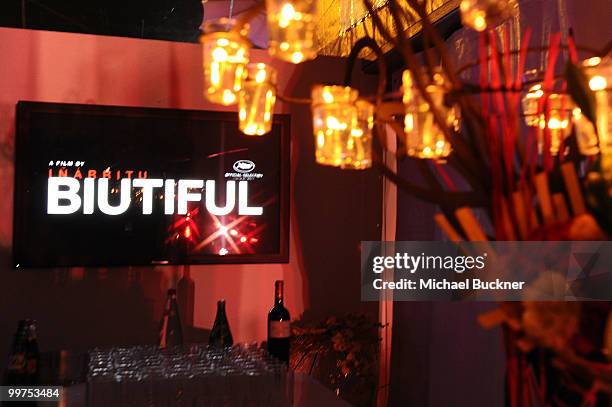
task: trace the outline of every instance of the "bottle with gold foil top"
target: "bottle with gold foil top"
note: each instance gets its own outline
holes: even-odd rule
[[[169,347],[179,346],[183,344],[183,340],[181,323],[178,308],[176,290],[174,289],[169,289],[163,315],[160,323],[159,342],[159,349],[165,349]]]

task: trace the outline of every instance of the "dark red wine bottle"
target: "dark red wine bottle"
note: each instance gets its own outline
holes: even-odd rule
[[[271,355],[288,364],[290,353],[290,316],[289,312],[284,306],[284,292],[283,294],[284,285],[282,280],[275,281],[275,300],[273,308],[269,311],[268,318],[268,351]]]

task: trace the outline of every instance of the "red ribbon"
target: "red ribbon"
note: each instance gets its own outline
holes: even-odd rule
[[[551,133],[548,124],[550,113],[550,105],[548,102],[549,95],[554,86],[554,74],[556,62],[558,58],[560,48],[561,34],[557,32],[551,36],[550,40],[548,64],[545,73],[543,87],[544,95],[540,100],[538,106],[538,116],[545,106],[544,147],[543,156],[543,164],[545,171],[550,172],[552,169],[553,163],[550,149],[551,143]]]

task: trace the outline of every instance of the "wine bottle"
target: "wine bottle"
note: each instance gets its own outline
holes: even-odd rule
[[[209,339],[209,345],[217,347],[229,347],[233,345],[233,339],[227,318],[226,313],[224,300],[217,301],[217,313]]]
[[[163,315],[160,323],[159,342],[159,348],[163,349],[170,347],[178,346],[183,344],[182,328],[178,309],[177,298],[175,289],[168,289],[167,299]]]
[[[8,363],[3,384],[9,386],[22,385],[26,385],[26,338],[27,320],[20,320],[15,334],[13,344],[8,359]]]
[[[186,264],[183,268],[183,276],[177,283],[177,287],[178,301],[181,318],[184,327],[192,327],[194,320],[194,310],[195,288],[195,282],[191,277],[190,266]]]
[[[37,322],[34,320],[29,320],[27,324],[26,333],[25,358],[25,369],[26,383],[31,386],[39,384],[39,348],[37,340]]]
[[[13,346],[12,346],[4,379],[4,385],[9,386],[28,386],[33,385],[30,380],[30,376],[28,370],[28,354],[30,349],[29,345],[31,320],[19,320],[18,327],[14,339]],[[0,403],[1,407],[35,407],[37,403],[34,401],[5,401]]]
[[[289,312],[284,306],[284,284],[282,280],[275,281],[275,300],[273,308],[268,312],[268,351],[271,355],[288,364],[290,353],[290,316]]]

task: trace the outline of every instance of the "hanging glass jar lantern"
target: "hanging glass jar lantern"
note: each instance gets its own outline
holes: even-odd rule
[[[274,56],[283,60],[297,64],[306,60],[313,59],[317,56],[315,45],[315,34],[317,19],[317,0],[266,0],[269,40],[269,53]]]
[[[537,128],[538,151],[542,153],[545,141],[545,134],[544,130],[548,127],[550,134],[550,152],[554,155],[558,154],[562,143],[566,137],[570,135],[572,122],[576,120],[580,120],[581,114],[579,109],[576,109],[570,97],[564,94],[552,93],[548,95],[545,105],[542,107],[542,111],[538,113],[540,100],[544,97],[541,82],[530,87],[528,91],[523,97],[521,101],[525,122],[528,126]]]
[[[593,125],[582,113],[581,108],[575,107],[572,111],[572,121],[574,126],[577,143],[580,153],[586,156],[591,156],[599,154],[599,143],[596,131]]]
[[[477,31],[483,31],[487,28],[492,28],[517,15],[519,10],[518,0],[462,0],[460,4],[461,18],[463,24]]]
[[[225,18],[207,21],[204,26],[204,33],[200,40],[203,50],[204,78],[204,95],[211,102],[227,106],[235,104],[242,86],[242,82],[245,66],[249,60],[249,43],[247,39],[248,26],[238,27],[236,20]]]
[[[557,155],[565,138],[571,134],[571,124],[574,107],[572,100],[568,95],[553,93],[548,96],[547,101],[543,109],[544,112],[540,116],[538,127],[539,127],[539,152],[543,151],[545,134],[544,130],[548,127],[550,134],[550,151],[552,155]]]
[[[316,162],[320,164],[334,166],[346,169],[363,169],[371,166],[371,150],[374,107],[369,102],[358,100],[358,91],[350,87],[317,85],[311,91],[312,101],[313,129],[315,138],[315,152]]]
[[[528,91],[523,96],[521,101],[525,123],[531,127],[538,127],[539,125],[540,119],[538,115],[538,110],[540,99],[544,96],[544,92],[542,88],[542,82],[538,83],[535,83],[529,87]],[[536,70],[530,70],[525,73],[524,78],[525,82],[532,82],[538,75],[540,73]]]
[[[583,62],[584,69],[589,81],[588,83],[589,87],[595,94],[596,108],[596,126],[601,152],[609,155],[612,151],[612,58],[603,59],[598,57],[594,57]]]
[[[246,65],[245,76],[239,96],[239,128],[245,135],[263,135],[271,131],[273,114],[276,98],[276,83],[277,73],[275,69],[269,65],[262,63],[255,63]]]
[[[345,156],[340,168],[349,169],[363,169],[370,168],[372,163],[372,132],[374,124],[374,105],[367,101],[359,99],[354,103],[357,110],[357,123],[351,130],[351,134],[347,141]]]
[[[436,123],[429,104],[417,89],[412,72],[406,69],[403,73],[403,101],[405,109],[404,128],[406,139],[406,152],[408,156],[419,158],[442,160],[451,153],[452,149],[442,130]],[[444,118],[449,129],[458,130],[460,112],[458,106],[447,106],[444,101],[446,93],[448,92],[447,83],[441,71],[437,70],[433,73],[433,77],[429,79],[421,72],[426,83],[426,91],[431,97],[435,106]]]
[[[557,155],[565,138],[571,134],[572,124],[576,126],[577,141],[580,149],[583,153],[590,152],[587,130],[580,109],[576,107],[568,95],[556,93],[547,93],[544,105],[540,106],[545,95],[542,82],[535,82],[542,72],[535,70],[525,72],[524,81],[532,84],[522,97],[521,102],[524,119],[527,126],[537,128],[537,140],[539,153],[543,152],[545,141],[545,131],[548,126],[550,137],[550,151],[552,155]]]
[[[588,79],[588,85],[590,90],[594,92],[596,107],[595,105],[596,122],[595,124],[601,156],[601,166],[604,177],[609,183],[612,179],[612,58],[609,56],[604,59],[597,57],[591,58],[583,62],[583,68]]]

